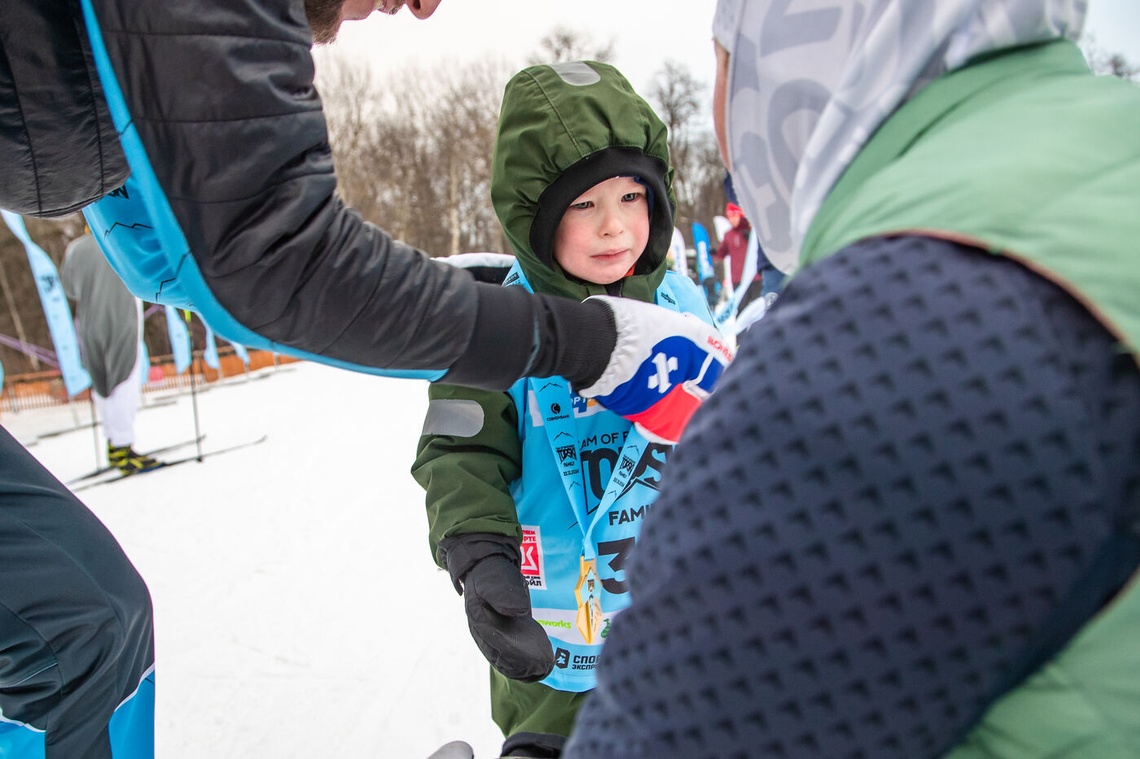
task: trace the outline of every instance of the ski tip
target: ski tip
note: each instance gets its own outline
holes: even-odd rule
[[[442,746],[427,758],[430,759],[474,759],[474,751],[471,745],[463,741],[452,741]]]

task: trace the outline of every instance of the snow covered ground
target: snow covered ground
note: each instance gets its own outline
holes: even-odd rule
[[[310,363],[293,363],[197,391],[197,411],[204,452],[268,434],[266,443],[81,492],[84,501],[112,530],[149,585],[156,608],[158,699],[156,737],[158,759],[423,758],[448,740],[463,739],[474,745],[478,759],[497,756],[502,737],[491,721],[487,697],[487,666],[469,636],[460,598],[428,555],[422,491],[408,473],[426,405],[426,382],[373,377]],[[61,408],[5,414],[0,422],[63,481],[96,467],[94,437],[89,425],[47,438],[38,436],[88,422],[87,403]],[[149,449],[195,437],[192,397],[185,393],[169,404],[151,397],[136,421],[136,449]],[[194,455],[193,445],[165,456]]]

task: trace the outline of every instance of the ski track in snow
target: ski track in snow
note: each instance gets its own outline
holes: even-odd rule
[[[427,402],[425,382],[376,377],[310,363],[293,363],[253,374],[264,382],[235,378],[197,390],[197,414],[204,452],[269,435],[262,444],[86,490],[79,496],[115,535],[148,584],[155,604],[157,660],[156,750],[158,759],[327,759],[418,759],[455,738],[471,742],[479,759],[497,756],[502,737],[490,719],[487,665],[470,638],[459,595],[429,557],[422,491],[408,473]],[[100,466],[86,402],[60,408],[5,413],[0,422],[58,477],[66,481]],[[136,419],[136,448],[148,449],[195,438],[193,399],[187,391],[170,404],[151,396]],[[194,454],[193,445],[171,452],[171,458]],[[42,439],[36,436],[73,427],[71,431]]]

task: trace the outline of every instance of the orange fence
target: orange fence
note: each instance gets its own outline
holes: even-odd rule
[[[195,352],[190,369],[182,374],[177,373],[171,356],[151,357],[148,380],[143,387],[143,393],[152,393],[189,390],[191,383],[210,383],[268,367],[293,363],[299,359],[259,350],[248,350],[250,362],[248,368],[230,347],[221,347],[219,351],[219,369],[215,370],[206,364],[200,352]],[[6,376],[0,399],[0,414],[67,404],[71,400],[87,400],[90,392],[86,390],[69,400],[59,370]]]

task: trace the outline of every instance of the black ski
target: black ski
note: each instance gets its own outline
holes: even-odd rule
[[[102,423],[98,421],[93,421],[77,425],[77,426],[54,430],[38,434],[31,443],[26,444],[27,447],[41,440],[53,438],[74,432],[83,431]],[[150,408],[171,405],[177,402],[177,398],[163,398],[156,400],[152,400],[140,405],[138,410],[141,412]]]
[[[184,447],[198,444],[204,439],[205,435],[201,435],[194,439],[172,444],[139,453],[143,456],[153,456]],[[66,484],[71,485],[90,479],[114,470],[116,468],[106,465],[90,472],[67,481]]]
[[[177,459],[165,461],[161,466],[131,475],[123,475],[117,472],[106,478],[83,482],[79,486],[71,488],[72,492],[78,492],[102,485],[117,483],[132,478],[152,474],[182,464],[204,460],[209,457],[242,449],[257,445],[267,440],[267,435],[263,435],[259,438],[218,449],[202,452],[201,455],[193,455]]]

